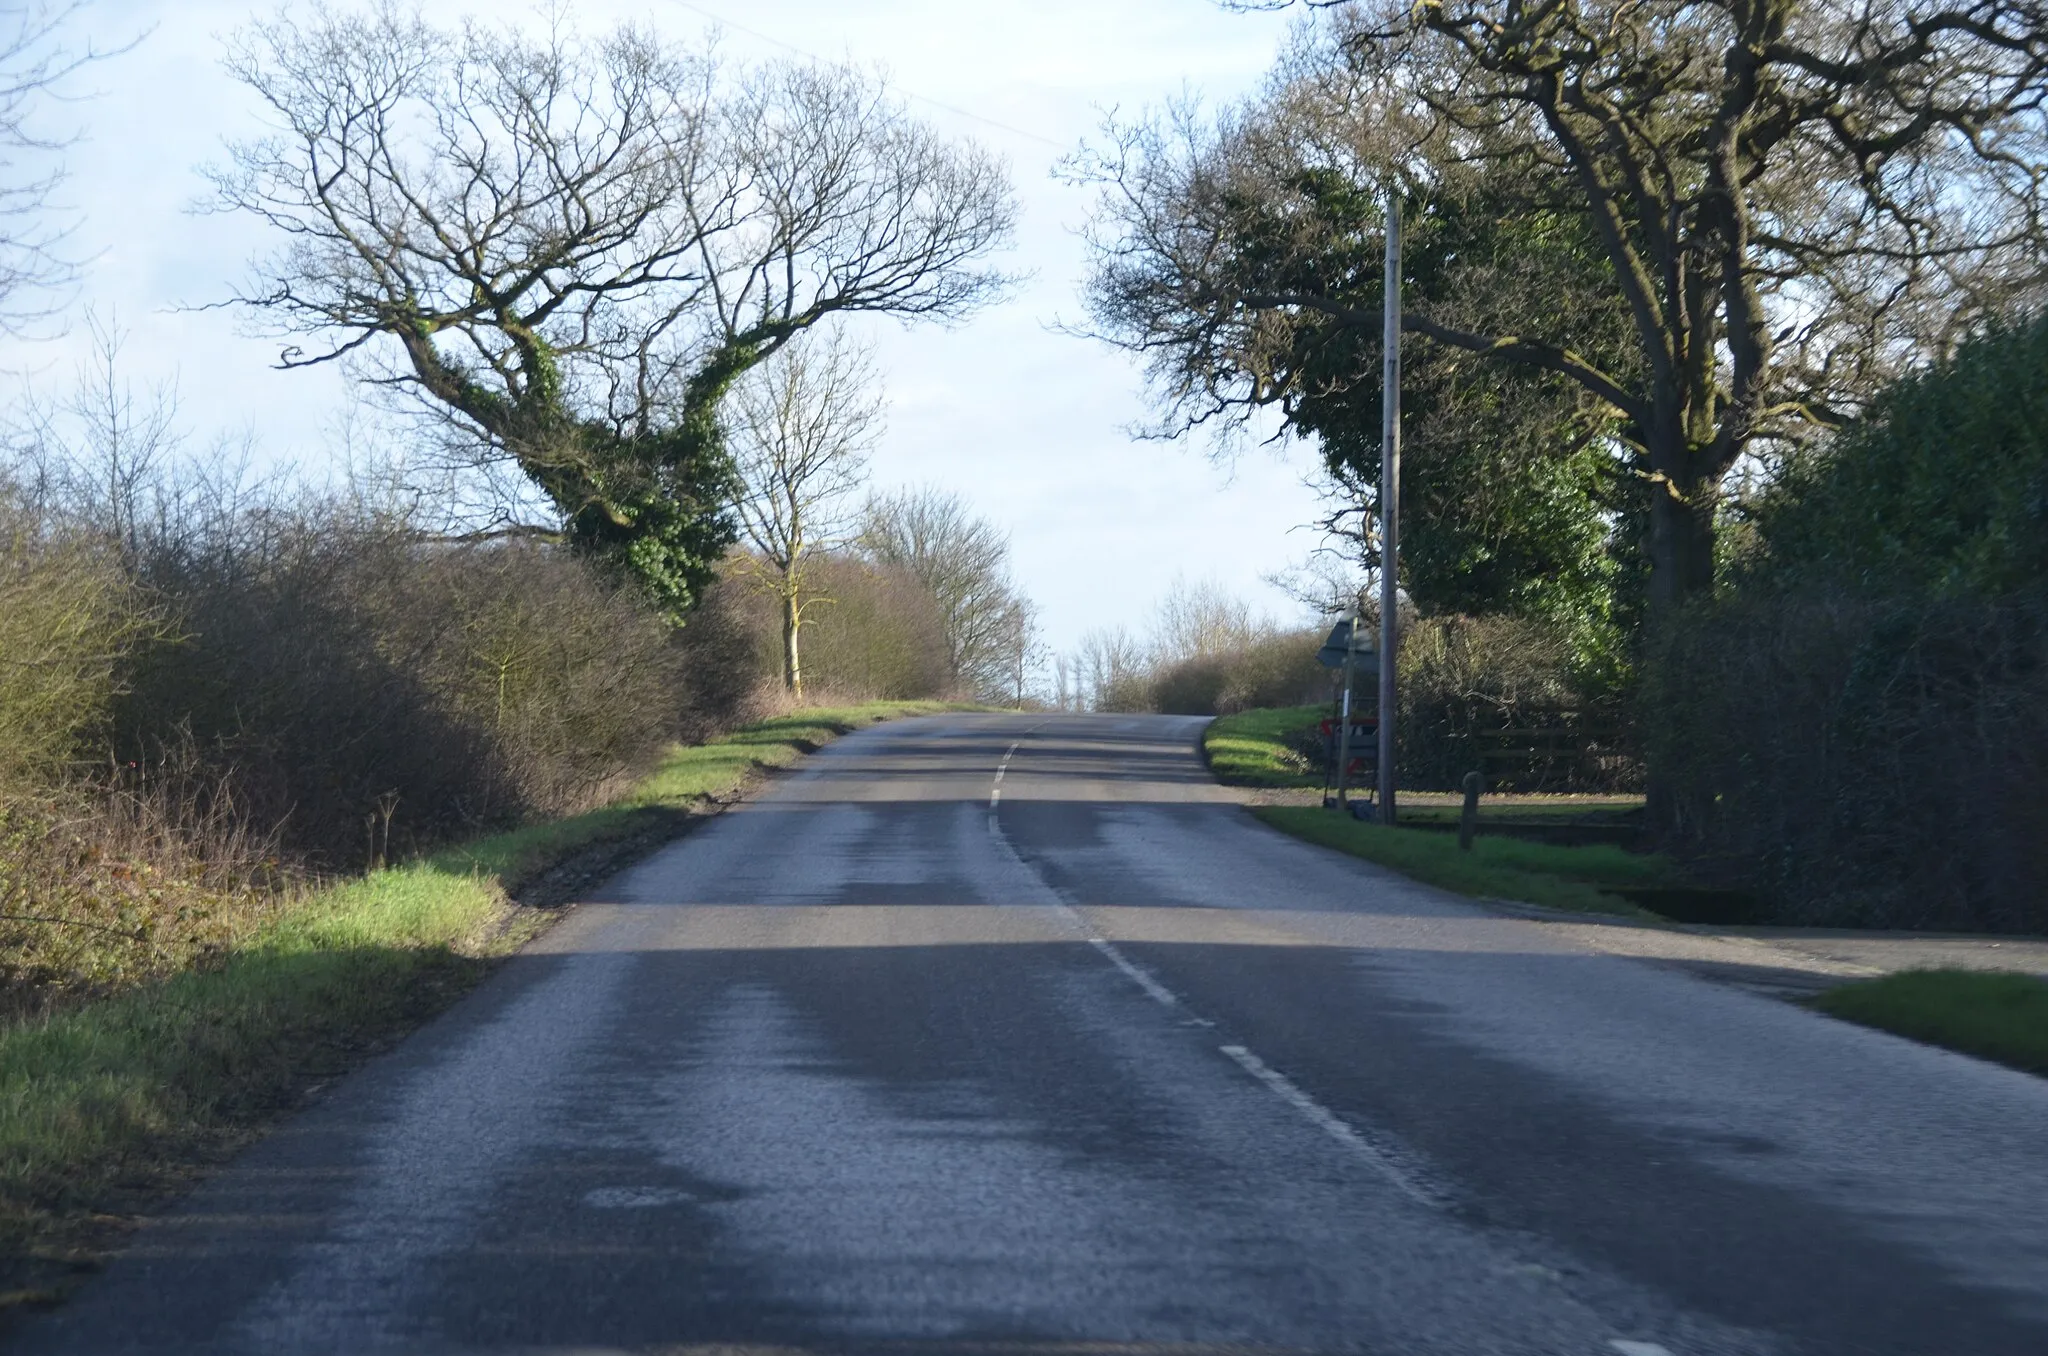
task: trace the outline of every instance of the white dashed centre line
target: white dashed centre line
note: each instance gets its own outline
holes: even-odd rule
[[[1163,1006],[1178,1006],[1179,999],[1145,970],[1128,960],[1113,944],[1098,936],[1089,936],[1089,942],[1113,964],[1134,982],[1150,997]]]
[[[1233,1044],[1216,1048],[1311,1123],[1351,1151],[1411,1201],[1433,1210],[1445,1209],[1450,1202],[1448,1194],[1427,1184],[1427,1172],[1418,1173],[1408,1166],[1398,1148],[1389,1150],[1336,1115],[1245,1046]],[[1162,1007],[1177,1008],[1188,1017],[1182,1024],[1213,1028],[1214,1023],[1195,1015],[1152,974],[1126,957],[1118,947],[1100,935],[1081,913],[1062,901],[1053,906],[1073,922],[1091,946]],[[997,817],[1002,782],[1021,741],[1010,746],[996,767],[989,802],[989,830],[999,839],[1005,839]],[[1607,1346],[1619,1356],[1676,1356],[1671,1350],[1657,1343],[1615,1338]]]
[[[1416,1202],[1433,1209],[1443,1207],[1439,1194],[1428,1189],[1400,1163],[1242,1045],[1226,1045],[1218,1049],[1314,1124],[1367,1162],[1395,1187]]]
[[[1353,1151],[1406,1196],[1427,1207],[1440,1210],[1446,1203],[1442,1193],[1432,1191],[1394,1157],[1320,1104],[1242,1045],[1219,1046],[1220,1051],[1330,1136]],[[1061,901],[1055,907],[1075,924],[1091,945],[1160,1006],[1188,1011],[1179,998],[1142,967],[1132,962],[1112,943],[1100,935],[1076,909]],[[1001,794],[1000,783],[1020,744],[1012,744],[999,762],[991,792],[989,826],[992,835],[1003,836],[996,814]],[[1622,1352],[1624,1356],[1672,1356],[1664,1349],[1636,1343]],[[1192,1024],[1210,1028],[1213,1023],[1190,1014]]]
[[[994,784],[991,791],[989,805],[991,812],[999,807],[1001,793],[1001,785],[1009,764],[1020,746],[1021,741],[1011,745],[1000,760],[994,776]]]

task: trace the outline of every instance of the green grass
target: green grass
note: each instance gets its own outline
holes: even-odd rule
[[[1204,729],[1202,745],[1212,771],[1225,784],[1264,787],[1321,787],[1323,780],[1322,770],[1292,750],[1289,737],[1314,728],[1331,710],[1326,704],[1300,707],[1257,709],[1215,719]]]
[[[1815,998],[1813,1006],[1834,1016],[2042,1075],[2048,1075],[2048,981],[2028,974],[1951,969],[1908,971],[1836,987]]]
[[[1661,887],[1680,884],[1668,859],[1607,846],[1561,847],[1503,837],[1478,837],[1469,853],[1460,849],[1453,834],[1361,823],[1337,812],[1314,807],[1255,807],[1252,812],[1268,824],[1301,839],[1368,859],[1426,883],[1467,895],[1521,901],[1556,909],[1637,917],[1654,917],[1605,889],[1611,887]]]
[[[892,717],[964,708],[940,703],[876,703],[858,707],[812,710],[761,722],[708,745],[674,749],[634,792],[612,807],[487,838],[314,893],[204,969],[0,1031],[0,1306],[49,1299],[68,1279],[71,1264],[104,1248],[109,1237],[103,1213],[163,1187],[295,1102],[308,1082],[338,1073],[445,1007],[542,926],[539,915],[512,909],[506,891],[541,870],[594,847],[645,838],[651,812],[670,814],[734,794],[760,769],[785,766],[839,734]]]

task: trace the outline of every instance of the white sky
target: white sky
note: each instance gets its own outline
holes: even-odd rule
[[[1135,442],[1125,430],[1145,416],[1136,369],[1106,346],[1052,332],[1055,319],[1078,320],[1083,255],[1074,231],[1086,219],[1090,197],[1049,177],[1055,160],[1098,127],[1104,108],[1134,111],[1188,89],[1222,100],[1250,91],[1271,63],[1291,19],[1283,14],[1230,12],[1203,0],[628,0],[565,0],[564,8],[588,30],[630,17],[691,38],[723,19],[726,50],[742,59],[786,54],[734,24],[822,57],[884,67],[902,92],[962,109],[1031,135],[1019,135],[918,102],[913,110],[947,132],[980,140],[1009,157],[1023,207],[1017,249],[1003,264],[1034,276],[1014,297],[956,330],[884,328],[878,335],[890,402],[890,430],[873,463],[878,486],[930,481],[956,490],[1012,532],[1019,581],[1039,605],[1048,641],[1066,650],[1090,627],[1141,623],[1176,575],[1213,580],[1280,613],[1289,605],[1258,579],[1309,551],[1314,498],[1300,481],[1312,460],[1305,444],[1248,452],[1226,469],[1211,464],[1204,447]],[[62,197],[84,217],[77,245],[94,256],[81,298],[131,331],[123,363],[138,382],[177,378],[184,422],[198,438],[248,432],[264,456],[318,467],[345,396],[339,371],[275,371],[275,343],[241,336],[231,313],[185,309],[224,298],[269,241],[256,223],[190,212],[205,189],[195,167],[217,156],[222,139],[254,130],[251,100],[219,67],[222,36],[269,7],[238,0],[97,0],[79,26],[105,43],[148,29],[139,47],[86,77],[99,96],[61,111],[85,132]],[[0,365],[48,390],[67,385],[83,344],[78,325],[65,338],[0,348]],[[528,5],[429,3],[431,17],[530,15]]]

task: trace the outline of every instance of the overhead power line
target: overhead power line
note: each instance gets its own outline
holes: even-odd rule
[[[669,0],[675,5],[723,27],[729,28],[813,62],[823,65],[847,66],[851,63],[830,60],[761,31],[733,21],[689,0]],[[894,85],[899,93],[914,101],[943,111],[1041,144],[1063,152],[1071,149],[1068,144],[1041,135],[908,90],[899,85]]]

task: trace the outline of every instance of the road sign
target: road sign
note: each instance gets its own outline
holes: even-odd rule
[[[1341,668],[1346,660],[1346,647],[1352,633],[1352,621],[1347,618],[1337,622],[1317,655],[1318,662],[1326,667]],[[1358,638],[1358,646],[1351,656],[1354,666],[1361,672],[1377,673],[1377,653],[1372,635],[1362,631]]]

